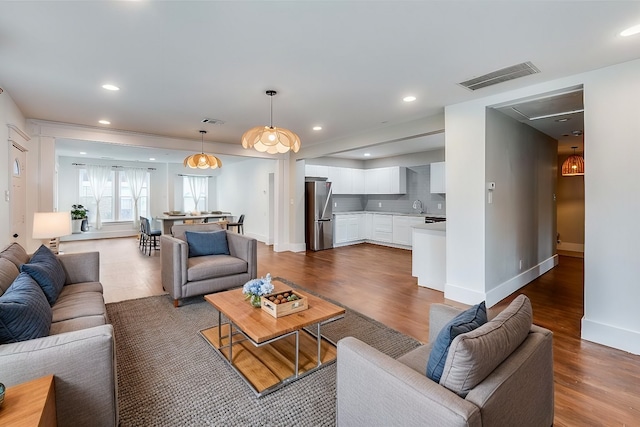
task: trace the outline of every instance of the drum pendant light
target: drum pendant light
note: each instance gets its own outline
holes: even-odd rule
[[[567,158],[564,162],[562,166],[562,176],[577,176],[584,175],[584,160],[583,156],[575,154],[575,150],[579,147],[573,145],[573,154]]]
[[[210,168],[213,169],[217,168],[221,168],[222,164],[221,160],[213,155],[205,154],[203,146],[204,142],[203,139],[204,135],[208,132],[204,130],[200,130],[201,136],[201,153],[194,154],[190,156],[186,157],[183,163],[185,167],[204,169]]]
[[[291,150],[298,152],[300,148],[300,138],[293,132],[284,128],[278,128],[273,126],[273,113],[272,102],[273,96],[278,93],[274,90],[267,90],[266,93],[270,98],[271,112],[270,126],[258,126],[250,129],[243,134],[242,139],[242,144],[245,149],[254,148],[260,152],[266,152],[270,154],[285,153]]]

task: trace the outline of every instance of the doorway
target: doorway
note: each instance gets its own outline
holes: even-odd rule
[[[12,142],[9,168],[12,172],[11,177],[11,192],[10,196],[11,206],[11,238],[22,246],[26,248],[27,239],[26,236],[26,149],[14,142]]]

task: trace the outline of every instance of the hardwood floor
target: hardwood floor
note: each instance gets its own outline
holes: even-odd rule
[[[561,255],[558,266],[520,290],[532,300],[534,323],[554,331],[555,426],[640,426],[640,357],[580,339],[580,326],[583,313],[583,259]],[[462,306],[454,302],[444,301],[442,293],[417,286],[415,278],[411,276],[411,251],[364,244],[308,253],[273,252],[271,247],[258,243],[258,275],[280,276],[345,305],[423,342],[428,340],[428,312],[432,303],[445,303]],[[61,249],[66,252],[101,251],[101,279],[105,288],[105,300],[110,302],[161,294],[159,251],[150,257],[138,252],[138,242],[133,238],[64,242]],[[492,315],[500,311],[518,294],[507,298],[489,310]]]

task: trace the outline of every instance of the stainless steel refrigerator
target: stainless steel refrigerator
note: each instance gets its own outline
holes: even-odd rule
[[[332,187],[331,182],[320,180],[305,182],[305,223],[306,245],[307,250],[311,250],[315,251],[333,248],[332,196]]]

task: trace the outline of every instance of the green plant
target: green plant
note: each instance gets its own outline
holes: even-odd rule
[[[86,219],[87,215],[88,209],[84,208],[84,206],[79,204],[78,205],[74,204],[75,205],[72,205],[71,215],[72,219]]]

